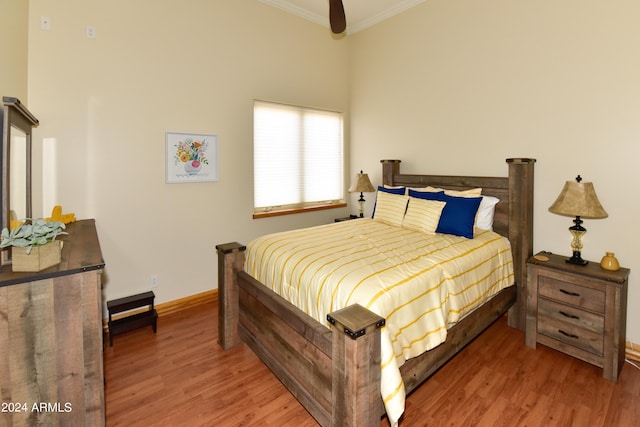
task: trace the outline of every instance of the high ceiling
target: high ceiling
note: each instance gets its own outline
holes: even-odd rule
[[[426,0],[343,0],[347,24],[346,33],[352,34],[382,21],[425,1]],[[258,0],[264,3],[274,6],[324,26],[329,27],[329,0]]]

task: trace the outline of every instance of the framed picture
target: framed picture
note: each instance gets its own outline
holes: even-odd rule
[[[211,135],[187,133],[180,133],[166,132],[166,183],[173,183],[209,182],[218,180],[217,135]]]

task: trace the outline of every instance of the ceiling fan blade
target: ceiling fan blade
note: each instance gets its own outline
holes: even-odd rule
[[[345,31],[346,27],[346,19],[343,5],[342,0],[329,0],[329,14],[331,29],[334,34],[339,34]]]

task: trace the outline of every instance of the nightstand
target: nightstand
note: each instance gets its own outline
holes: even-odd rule
[[[347,217],[335,218],[334,221],[336,222],[340,222],[347,221],[355,219],[359,219],[360,217],[352,215],[351,215]]]
[[[533,348],[539,343],[603,368],[603,377],[617,382],[624,361],[625,353],[627,296],[627,283],[630,270],[626,268],[613,272],[602,269],[598,262],[590,262],[586,267],[565,263],[566,257],[545,252],[541,252],[550,260],[544,261],[531,257],[527,264],[527,290],[526,345]]]

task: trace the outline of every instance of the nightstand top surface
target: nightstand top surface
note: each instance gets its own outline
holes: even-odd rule
[[[599,262],[590,261],[586,266],[575,265],[565,262],[570,257],[543,251],[537,254],[549,257],[549,261],[541,261],[533,257],[528,258],[528,263],[531,264],[570,273],[585,275],[603,280],[620,283],[624,283],[629,276],[630,270],[622,267],[616,271],[609,271],[601,268]]]

